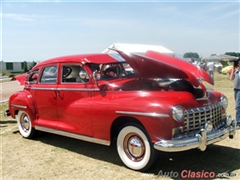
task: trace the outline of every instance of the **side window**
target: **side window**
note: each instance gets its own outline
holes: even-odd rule
[[[101,72],[102,70],[102,75],[101,79],[108,79],[117,78],[125,76],[125,71],[122,65],[123,64],[117,63],[113,63],[115,64],[104,64],[102,67]]]
[[[45,67],[43,70],[42,75],[40,81],[40,83],[52,83],[50,84],[58,82],[57,81],[57,66],[47,66],[49,67]]]
[[[123,67],[126,74],[127,75],[134,75],[135,73],[131,66],[127,63],[123,63]]]
[[[28,82],[32,84],[35,84],[38,78],[38,76],[39,70],[37,70],[39,69],[35,70],[29,75]]]
[[[82,73],[84,71],[82,67],[80,65],[76,64],[67,64],[62,66],[62,83],[85,83],[89,81],[89,78],[83,78],[83,76],[80,77],[80,73]]]

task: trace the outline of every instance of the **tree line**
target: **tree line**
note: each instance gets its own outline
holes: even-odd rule
[[[25,73],[32,69],[37,63],[34,61],[32,63],[28,68],[28,66],[26,61],[24,61],[23,64],[23,69],[24,73]]]

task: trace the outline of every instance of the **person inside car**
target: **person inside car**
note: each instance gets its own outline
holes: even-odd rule
[[[103,73],[103,75],[101,79],[110,79],[116,77],[116,74],[113,68],[107,68]]]

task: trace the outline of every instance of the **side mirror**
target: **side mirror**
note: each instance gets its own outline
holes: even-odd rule
[[[88,79],[88,75],[85,70],[81,70],[79,73],[80,78],[83,79]]]

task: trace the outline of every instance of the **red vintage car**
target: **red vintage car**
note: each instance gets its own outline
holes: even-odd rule
[[[198,148],[204,152],[207,145],[220,141],[228,137],[233,139],[236,129],[236,122],[225,112],[228,105],[227,99],[222,93],[209,90],[204,86],[203,81],[213,84],[212,78],[202,69],[182,60],[152,51],[147,51],[145,55],[126,53],[116,49],[114,54],[89,54],[60,57],[44,61],[36,65],[24,78],[20,76],[20,81],[24,81],[25,86],[23,90],[12,95],[9,100],[9,109],[5,111],[5,115],[10,115],[16,118],[20,134],[25,138],[33,138],[37,131],[43,131],[109,146],[110,144],[115,142],[119,156],[124,164],[130,169],[144,171],[148,169],[159,160],[159,151],[170,152],[175,152]]]

